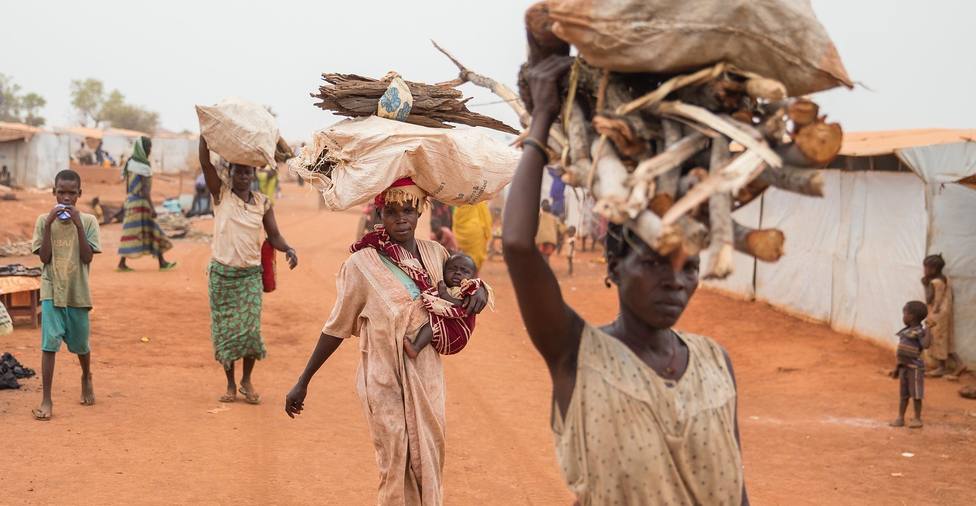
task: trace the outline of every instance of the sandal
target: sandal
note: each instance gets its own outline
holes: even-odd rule
[[[236,402],[237,398],[236,394],[230,395],[232,394],[224,394],[219,398],[219,402],[226,403],[231,403]]]
[[[48,414],[43,413],[39,408],[35,408],[32,410],[32,414],[35,420],[42,421],[51,421],[51,413],[46,413]]]
[[[260,395],[251,392],[243,387],[239,387],[239,392],[245,397],[245,401],[249,404],[255,405],[260,404]]]
[[[160,272],[164,272],[172,270],[177,266],[177,262],[173,261],[175,262],[169,262],[165,265],[159,268]]]
[[[922,420],[917,418],[913,418],[908,424],[909,429],[910,428],[922,428],[923,424]]]
[[[127,266],[125,267],[118,267],[115,269],[117,273],[118,272],[132,272],[136,271],[132,268]]]

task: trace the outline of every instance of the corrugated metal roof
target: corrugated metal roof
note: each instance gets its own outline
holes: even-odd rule
[[[891,154],[899,149],[931,145],[956,143],[965,141],[976,142],[976,129],[913,129],[909,130],[858,132],[845,132],[840,154],[848,156],[874,156]]]

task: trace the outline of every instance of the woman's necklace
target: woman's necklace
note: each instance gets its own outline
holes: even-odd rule
[[[672,339],[671,356],[665,368],[666,375],[670,376],[674,375],[676,370],[676,366],[675,362],[678,356],[678,339],[672,330],[673,341]]]

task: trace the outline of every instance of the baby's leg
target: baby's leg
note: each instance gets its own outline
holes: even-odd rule
[[[428,321],[420,330],[417,336],[412,343],[408,340],[404,339],[404,351],[410,358],[414,359],[418,356],[420,351],[431,342],[433,335],[432,329]]]

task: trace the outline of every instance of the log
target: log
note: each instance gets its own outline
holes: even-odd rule
[[[689,119],[699,123],[719,132],[742,145],[762,157],[767,164],[777,167],[782,166],[782,160],[765,142],[757,140],[753,134],[756,130],[749,131],[745,125],[738,124],[720,117],[708,110],[697,106],[672,101],[659,103],[654,112],[663,116],[675,116]]]
[[[794,138],[794,142],[805,157],[814,163],[821,166],[828,164],[839,154],[843,139],[843,132],[841,126],[836,123],[826,123],[819,120],[799,129]]]
[[[713,66],[698,71],[692,74],[677,76],[663,83],[652,91],[639,98],[628,102],[619,106],[615,109],[615,113],[619,115],[626,115],[638,110],[646,108],[650,108],[662,101],[674,91],[684,87],[700,84],[713,80],[724,72],[726,68],[725,63],[720,63]]]
[[[785,237],[782,231],[775,229],[766,229],[758,230],[750,228],[733,221],[734,234],[734,246],[736,250],[754,257],[765,262],[777,262],[784,253],[784,247]]]
[[[605,141],[593,143],[592,149],[595,177],[592,187],[592,193],[597,202],[595,209],[597,213],[615,223],[625,223],[629,218],[626,212],[626,206],[629,196],[629,192],[625,184],[629,175],[627,170],[612,146]]]
[[[786,165],[780,168],[766,167],[764,171],[757,176],[755,182],[775,187],[798,194],[819,197],[824,196],[823,189],[824,182],[822,171],[813,169],[805,169]]]
[[[794,124],[797,130],[802,127],[813,123],[817,121],[819,114],[819,107],[816,103],[804,98],[800,98],[791,102],[787,108],[787,114],[789,118]]]
[[[705,148],[709,139],[699,132],[694,132],[675,143],[664,151],[653,157],[639,163],[632,176],[632,181],[645,180],[652,180],[669,171],[679,169],[682,164],[689,160]]]
[[[457,123],[473,126],[480,126],[518,135],[517,130],[496,119],[467,110],[461,92],[450,87],[405,81],[413,97],[413,107],[405,122],[440,128],[454,128],[447,123]],[[321,86],[318,93],[311,96],[321,99],[316,106],[342,116],[361,117],[374,115],[378,101],[385,92],[389,84],[389,80],[378,80],[352,74],[324,73],[323,78],[328,84]]]
[[[637,138],[629,123],[623,119],[599,115],[593,118],[592,123],[594,129],[596,133],[607,137],[615,146],[620,154],[629,158],[638,158],[648,151],[648,143]]]
[[[783,100],[787,98],[787,92],[785,86],[778,80],[768,78],[757,77],[746,80],[745,89],[747,95],[754,99],[775,102]]]
[[[592,166],[592,161],[590,157],[590,148],[592,136],[589,126],[581,107],[578,103],[574,102],[570,114],[570,118],[568,123],[569,129],[567,133],[568,140],[570,164],[565,167],[563,181],[572,186],[580,186],[584,185]]]
[[[718,190],[709,197],[709,217],[710,239],[708,247],[709,261],[704,274],[705,279],[725,279],[733,270],[732,258],[733,244],[733,229],[731,213],[732,205],[731,194],[727,191]],[[728,142],[723,138],[712,140],[710,167],[710,175],[720,177],[720,171],[727,166],[730,155]]]
[[[662,217],[673,204],[677,196],[678,182],[680,178],[680,163],[669,170],[663,171],[657,175],[654,196],[649,205],[650,209]],[[666,119],[662,121],[662,127],[664,135],[665,152],[676,146],[682,139],[681,134],[682,134],[680,125],[673,121]]]
[[[751,150],[747,150],[728,163],[716,173],[710,173],[706,179],[694,187],[681,199],[674,204],[662,218],[662,222],[665,227],[673,224],[680,218],[706,200],[713,194],[719,191],[736,192],[749,181],[753,179],[763,167],[763,160],[759,155]]]

